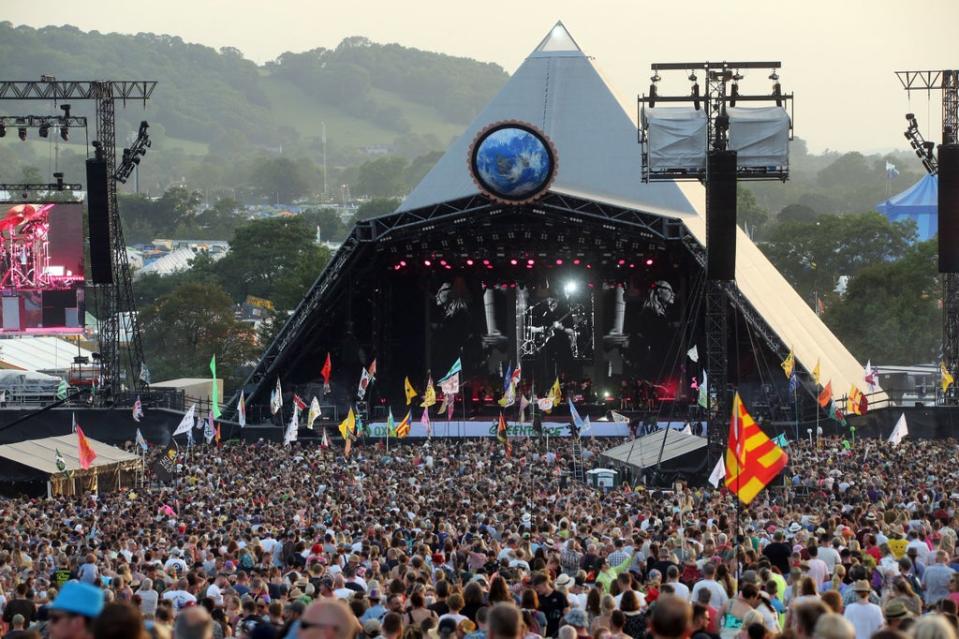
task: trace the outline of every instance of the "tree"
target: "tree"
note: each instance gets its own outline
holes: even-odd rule
[[[295,161],[285,157],[264,158],[255,164],[250,179],[252,184],[257,192],[269,200],[284,203],[290,203],[308,193],[315,183],[318,172],[312,161],[300,159]]]
[[[242,381],[242,368],[256,357],[258,350],[254,330],[235,319],[233,302],[224,290],[215,284],[191,282],[179,286],[142,310],[144,354],[154,376],[159,379],[178,377],[207,377],[209,373],[209,362],[214,353],[217,357],[218,373],[223,376],[225,387],[233,387]]]
[[[369,161],[359,167],[357,180],[354,186],[355,193],[375,197],[387,197],[396,196],[406,192],[406,182],[404,178],[407,164],[403,158],[386,156]]]
[[[329,258],[329,251],[314,242],[315,230],[300,216],[255,220],[236,229],[228,254],[214,265],[214,271],[234,300],[240,301],[251,295],[271,300],[278,309],[289,309],[300,301],[308,288],[325,266]]]
[[[339,213],[336,209],[330,208],[322,208],[318,209],[307,209],[300,215],[307,225],[312,228],[319,227],[320,231],[321,240],[326,241],[342,241],[346,236],[348,230]]]
[[[814,222],[782,221],[768,230],[761,249],[804,298],[811,301],[815,293],[822,295],[834,289],[840,275],[854,275],[865,266],[893,260],[903,255],[907,247],[915,238],[915,223],[892,223],[877,212],[842,216],[820,215]]]
[[[737,189],[737,224],[744,229],[748,228],[750,232],[754,237],[759,234],[769,218],[768,212],[757,204],[755,196],[752,191],[741,185]]]
[[[356,220],[363,220],[372,218],[391,213],[400,205],[401,200],[397,198],[375,198],[359,206],[356,215]]]
[[[900,364],[935,362],[940,347],[941,327],[941,312],[938,307],[941,294],[941,283],[937,274],[936,244],[934,240],[911,246],[900,260],[882,261],[864,267],[848,281],[845,294],[840,301],[828,307],[824,318],[826,322],[847,347],[861,360],[871,359]]]

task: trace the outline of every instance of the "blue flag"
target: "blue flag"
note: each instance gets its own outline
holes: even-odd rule
[[[513,368],[511,362],[507,366],[505,373],[503,383],[504,392],[507,392],[509,390],[511,381]]]
[[[461,357],[457,359],[451,367],[447,374],[437,382],[441,384],[446,380],[451,378],[462,371]]]
[[[782,433],[775,437],[771,440],[777,445],[782,448],[788,447],[788,441],[784,433]]]
[[[568,397],[568,401],[573,422],[578,431],[582,432],[584,429],[584,422],[576,409],[571,397]]]
[[[794,370],[791,375],[789,381],[789,392],[795,394],[798,389],[798,378]]]

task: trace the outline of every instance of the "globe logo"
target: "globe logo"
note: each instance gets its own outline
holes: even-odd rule
[[[544,192],[553,178],[556,162],[554,150],[545,135],[526,123],[506,122],[495,124],[483,130],[477,137],[472,147],[470,169],[480,189],[493,199],[514,203],[532,200]]]

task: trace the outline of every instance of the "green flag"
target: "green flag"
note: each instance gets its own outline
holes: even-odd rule
[[[56,395],[57,399],[62,400],[66,400],[68,393],[68,386],[65,380],[60,380],[57,390]]]
[[[56,456],[55,461],[56,467],[60,473],[66,469],[66,465],[61,453],[58,449],[55,449],[55,454]]]
[[[848,451],[851,447],[849,440],[843,438],[842,442],[843,448]]]
[[[219,399],[218,395],[219,391],[217,377],[215,353],[210,360],[210,368],[212,376],[212,386],[210,398],[211,398],[212,414],[214,419],[219,419],[221,414],[219,404]]]
[[[391,408],[390,408],[388,413],[387,424],[387,437],[397,437],[394,418],[393,419]]]

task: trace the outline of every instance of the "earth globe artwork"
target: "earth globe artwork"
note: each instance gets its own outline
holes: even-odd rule
[[[546,136],[527,123],[507,122],[495,124],[483,130],[477,137],[471,152],[471,170],[474,178],[482,190],[493,199],[514,203],[532,200],[544,192],[552,180],[556,164],[556,154]]]

